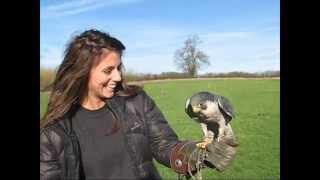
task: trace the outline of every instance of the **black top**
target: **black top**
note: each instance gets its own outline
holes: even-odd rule
[[[79,140],[83,168],[86,179],[136,179],[132,169],[128,163],[131,160],[124,144],[124,135],[120,129],[113,134],[109,134],[112,126],[112,115],[106,106],[105,106],[97,110],[90,110],[80,107],[72,118],[73,128]]]

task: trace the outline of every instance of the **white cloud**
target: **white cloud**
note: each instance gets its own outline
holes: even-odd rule
[[[271,71],[278,67],[279,61],[277,54],[279,51],[277,43],[272,40],[267,40],[258,33],[254,32],[207,32],[203,33],[199,33],[199,37],[203,42],[199,48],[209,55],[211,63],[211,66],[202,69],[199,73],[212,72],[247,71],[252,72],[263,70],[270,70],[266,68],[272,68]],[[173,63],[173,55],[175,50],[183,46],[183,41],[187,38],[190,33],[188,33],[183,30],[180,31],[176,29],[164,28],[157,28],[156,31],[149,31],[149,33],[138,33],[140,34],[131,33],[129,37],[136,37],[129,40],[127,45],[128,49],[127,55],[127,61],[124,63],[131,68],[135,69],[139,72],[150,72],[157,73],[167,71],[177,71],[177,70]],[[268,62],[259,62],[263,59]]]
[[[160,54],[144,54],[125,57],[123,60],[125,65],[126,69],[132,69],[136,72],[145,73],[157,73],[173,71],[177,71],[173,63],[172,62],[172,56],[169,54],[162,54],[158,53]]]
[[[264,70],[279,70],[280,58],[279,54],[280,50],[280,42],[277,37],[277,34],[272,34],[267,36],[259,31],[252,32],[210,32],[202,36],[204,41],[203,45],[201,46],[204,51],[209,55],[211,63],[210,67],[199,72],[201,73],[210,72],[218,72],[239,71],[243,71],[254,72]]]
[[[77,14],[88,11],[91,11],[99,8],[106,7],[123,4],[135,3],[140,1],[142,0],[72,0],[70,1],[66,1],[62,3],[54,4],[49,5],[41,7],[40,16],[42,18],[58,17]]]

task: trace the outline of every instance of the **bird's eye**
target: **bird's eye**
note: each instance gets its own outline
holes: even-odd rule
[[[199,104],[200,108],[204,110],[208,107],[204,104]]]

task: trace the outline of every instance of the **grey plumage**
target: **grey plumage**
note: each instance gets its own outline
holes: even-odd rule
[[[188,99],[186,103],[185,110],[189,117],[200,123],[202,129],[205,137],[205,142],[210,143],[215,139],[218,141],[223,137],[227,137],[223,139],[231,142],[227,142],[235,145],[237,144],[231,127],[230,122],[235,116],[235,112],[233,107],[230,101],[225,97],[215,94],[208,92],[198,92]]]

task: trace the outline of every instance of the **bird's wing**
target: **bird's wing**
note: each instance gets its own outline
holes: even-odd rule
[[[225,128],[225,136],[234,137],[234,134],[232,128],[230,124],[228,124]]]
[[[238,146],[239,144],[230,124],[228,124],[225,128],[224,134],[225,133],[224,139],[226,140],[228,144],[234,146]]]
[[[193,113],[192,107],[190,103],[190,99],[191,98],[187,99],[185,106],[185,111],[186,113],[190,118],[196,120],[194,118],[198,117]]]
[[[185,105],[185,109],[187,110],[190,102],[190,98],[188,98]]]
[[[219,96],[218,100],[218,104],[219,106],[223,111],[225,113],[229,116],[231,117],[229,118],[233,118],[235,117],[235,113],[234,109],[232,105],[228,99],[222,96]]]

